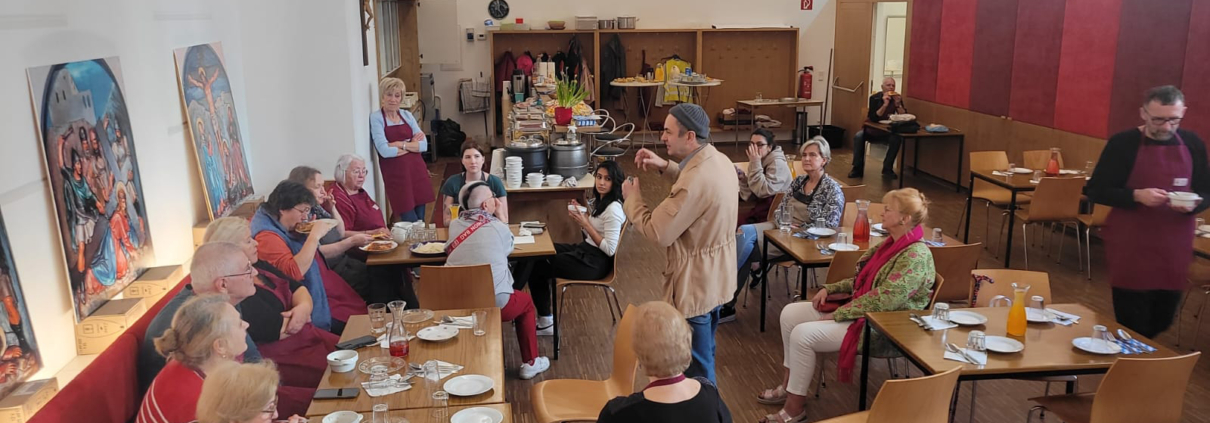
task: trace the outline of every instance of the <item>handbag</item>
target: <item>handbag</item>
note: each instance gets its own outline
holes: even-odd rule
[[[920,124],[914,120],[908,121],[898,121],[890,123],[890,128],[891,132],[896,133],[917,133],[921,128]]]
[[[818,305],[817,310],[823,313],[829,313],[833,312],[840,307],[850,302],[852,299],[851,293],[834,293],[827,295],[823,303]]]

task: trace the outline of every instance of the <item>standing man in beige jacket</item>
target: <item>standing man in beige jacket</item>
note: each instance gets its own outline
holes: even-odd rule
[[[691,377],[702,376],[715,383],[714,359],[715,331],[718,324],[720,306],[730,300],[736,286],[736,258],[735,221],[738,211],[738,186],[734,183],[726,183],[734,168],[729,158],[708,143],[710,118],[700,106],[684,103],[671,108],[665,122],[661,140],[668,149],[668,154],[682,162],[663,159],[650,150],[642,149],[636,154],[636,163],[643,171],[654,170],[674,180],[668,197],[652,209],[642,199],[638,178],[631,178],[623,184],[624,210],[628,219],[641,234],[667,248],[667,262],[664,272],[664,299],[685,315],[692,329],[692,362],[685,374]]]

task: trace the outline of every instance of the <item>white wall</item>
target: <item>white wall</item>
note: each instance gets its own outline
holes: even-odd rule
[[[597,2],[553,0],[509,0],[510,14],[504,21],[510,22],[519,17],[534,27],[544,27],[548,20],[565,20],[569,27],[574,27],[575,16],[596,16],[601,19],[610,19],[619,16],[637,16],[637,28],[708,28],[712,25],[788,25],[800,28],[799,55],[799,66],[814,66],[814,91],[818,92],[828,86],[826,78],[830,50],[833,46],[836,2],[832,0],[815,0],[813,10],[803,12],[798,1],[788,0],[725,1],[719,0],[617,0],[609,2]],[[481,114],[465,115],[456,112],[456,84],[459,79],[477,77],[481,71],[486,75],[496,59],[489,57],[487,41],[466,42],[462,40],[460,70],[442,70],[460,66],[424,65],[421,72],[433,73],[436,94],[443,98],[443,117],[458,120],[467,136],[482,137],[484,133]],[[480,0],[440,0],[458,2],[458,25],[462,28],[473,27],[482,32],[484,19],[491,19],[487,10],[487,2]]]
[[[44,161],[36,134],[25,69],[29,67],[112,56],[119,57],[155,252],[159,264],[180,264],[192,256],[192,226],[205,218],[205,204],[195,161],[182,127],[183,118],[172,53],[174,48],[221,40],[257,194],[265,194],[297,164],[312,164],[329,175],[338,155],[350,151],[368,154],[368,117],[375,65],[362,68],[357,12],[352,3],[323,0],[7,0],[0,3],[0,112],[0,203],[35,332],[46,367],[36,377],[51,376],[74,357],[74,323],[50,191],[46,182]]]

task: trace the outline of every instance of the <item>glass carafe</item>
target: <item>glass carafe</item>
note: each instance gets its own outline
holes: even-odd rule
[[[1050,177],[1054,177],[1060,175],[1060,168],[1059,164],[1060,150],[1059,148],[1050,148],[1050,157],[1048,161],[1046,166],[1045,171],[1046,176]]]
[[[857,213],[853,228],[853,241],[855,244],[862,243],[868,243],[870,239],[870,233],[871,225],[868,215],[868,211],[870,204],[870,200],[856,200],[857,209]]]
[[[1010,304],[1010,309],[1008,315],[1006,331],[1008,335],[1015,336],[1025,336],[1027,324],[1026,295],[1030,287],[1028,286],[1021,287],[1014,284],[1013,300]]]
[[[403,301],[392,301],[387,305],[393,316],[392,328],[390,328],[388,338],[389,352],[391,356],[396,357],[407,358],[410,350],[409,335],[403,321],[403,314],[407,303]]]

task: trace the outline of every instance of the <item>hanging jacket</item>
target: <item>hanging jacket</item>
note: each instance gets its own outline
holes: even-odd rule
[[[690,88],[682,86],[673,86],[669,84],[675,79],[671,76],[678,74],[683,75],[686,68],[693,66],[688,62],[676,57],[667,59],[664,63],[665,75],[664,93],[663,100],[665,103],[674,102],[689,102],[690,98]]]
[[[495,70],[494,74],[495,78],[493,91],[498,92],[496,93],[502,92],[503,82],[511,80],[513,72],[516,68],[516,61],[510,51],[505,51],[495,64]]]
[[[603,46],[601,53],[600,75],[602,83],[607,83],[626,76],[625,50],[618,34],[614,34],[610,41]],[[609,84],[608,89],[603,90],[603,95],[604,99],[613,100],[617,100],[621,98],[625,91],[625,87],[616,87]]]
[[[516,59],[516,67],[524,72],[525,76],[529,77],[532,76],[535,61],[531,54],[527,51]]]

